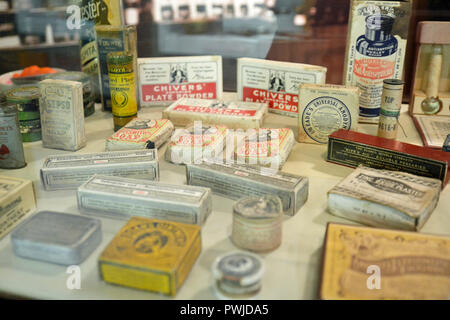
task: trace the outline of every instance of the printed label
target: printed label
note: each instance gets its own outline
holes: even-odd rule
[[[220,79],[221,63],[214,61],[183,62],[181,61],[176,63],[162,63],[158,62],[150,63],[141,63],[139,67],[140,93],[141,104],[146,105],[159,102],[172,102],[182,98],[209,99],[215,99],[219,98],[218,87],[217,83]]]
[[[383,80],[389,78],[402,79],[403,65],[406,46],[406,36],[408,28],[409,12],[409,4],[402,5],[397,2],[370,1],[356,5],[351,11],[352,19],[351,31],[349,37],[349,45],[347,54],[345,84],[359,87],[361,93],[360,98],[360,115],[362,120],[377,121],[380,110]]]
[[[40,100],[42,132],[42,138],[44,146],[48,147],[70,149],[76,149],[82,141],[77,141],[77,136],[84,136],[84,121],[76,122],[77,110],[83,113],[82,96],[82,89],[81,85],[74,86],[64,85],[56,85],[56,83],[43,83],[41,86],[41,96]]]
[[[212,105],[205,107],[197,106],[181,105],[177,105],[171,110],[175,111],[188,112],[198,113],[213,114],[240,117],[238,116],[251,117],[256,116],[257,110],[235,109],[224,107],[218,107],[216,108]]]
[[[296,72],[279,69],[271,69],[262,67],[248,66],[241,66],[242,96],[242,100],[252,102],[268,102],[270,108],[268,109],[282,111],[289,113],[293,116],[297,116],[298,108],[298,88],[301,83],[320,83],[324,78],[321,72],[304,71],[300,72]]]
[[[329,134],[341,128],[349,130],[352,124],[352,120],[350,111],[344,103],[338,99],[328,96],[320,97],[313,100],[306,106],[302,114],[301,123],[306,134],[313,140],[323,144],[327,143]]]

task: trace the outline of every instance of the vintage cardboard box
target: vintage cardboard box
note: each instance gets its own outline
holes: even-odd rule
[[[181,98],[210,99],[221,99],[223,87],[222,82],[222,56],[188,56],[186,57],[142,58],[138,58],[139,78],[139,96],[140,106],[149,106],[168,105]]]
[[[329,136],[327,156],[327,161],[351,167],[358,167],[360,164],[371,168],[405,172],[420,176],[435,178],[441,180],[444,188],[450,177],[448,173],[450,169],[450,154],[442,151],[419,146],[392,140],[357,132],[340,129]]]
[[[450,238],[448,237],[401,231],[328,223],[323,250],[322,272],[319,293],[320,299],[339,300],[361,299],[382,300],[399,299],[403,300],[448,299],[450,290]]]
[[[360,166],[330,190],[328,192],[328,211],[333,214],[339,216],[371,226],[417,231],[421,229],[432,213],[438,203],[441,190],[441,180],[422,177],[397,171],[379,170]]]
[[[287,116],[294,117],[298,117],[298,107],[299,97],[298,88],[300,84],[305,83],[325,84],[327,68],[313,65],[296,63],[284,62],[250,58],[238,58],[237,63],[237,92],[239,100],[253,102],[268,102],[269,106],[269,111]]]
[[[204,161],[202,164],[186,164],[187,184],[209,188],[215,193],[231,199],[237,200],[245,196],[263,196],[268,194],[277,195],[281,200],[283,204],[283,213],[292,216],[296,214],[308,199],[309,187],[309,182],[308,178],[279,171],[274,172],[271,168],[262,167],[254,165],[238,164],[231,163],[209,162]]]
[[[157,153],[157,149],[145,149],[143,150],[136,150],[116,151],[97,153],[71,155],[56,155],[47,157],[44,161],[41,171],[41,180],[43,185],[46,190],[76,189],[88,180],[95,174],[112,175],[116,176],[137,178],[151,180],[159,180],[159,166]]]
[[[108,245],[99,258],[98,263],[100,275],[104,281],[112,284],[174,296],[183,284],[201,251],[201,230],[199,226],[145,218],[133,217],[127,223]]]
[[[127,219],[131,216],[139,216],[192,224],[202,225],[206,220],[212,211],[212,201],[211,192],[209,188],[169,184],[139,179],[130,179],[122,177],[118,177],[101,175],[95,175],[90,179],[79,187],[77,192],[78,208],[85,213],[105,216],[111,218]]]
[[[347,38],[346,54],[344,64],[343,85],[359,86],[361,93],[359,102],[360,108],[359,122],[378,123],[382,92],[383,80],[391,78],[396,79],[403,79],[403,70],[407,39],[412,8],[412,1],[408,0],[402,1],[393,1],[351,0]]]
[[[164,119],[152,119],[145,117],[139,117],[132,120],[106,140],[106,145],[105,147],[106,151],[129,150],[158,148],[169,139],[174,129],[174,127],[170,120]]]
[[[9,233],[17,225],[36,209],[36,204],[32,181],[30,180],[6,176],[1,175],[0,178],[0,239]]]
[[[76,151],[85,146],[87,140],[85,135],[84,114],[82,83],[73,81],[46,79],[39,83],[40,91],[40,109],[42,132],[42,143],[45,148],[61,149],[71,151]]]
[[[299,88],[299,95],[301,98],[299,102],[298,133],[297,141],[301,142],[321,144],[326,144],[330,134],[339,129],[353,130],[356,131],[358,126],[359,108],[359,88],[350,86],[328,85],[302,84]]]
[[[183,98],[176,101],[163,111],[163,118],[170,119],[175,126],[186,126],[196,121],[202,121],[201,125],[222,125],[232,129],[239,129],[259,128],[262,126],[264,118],[267,113],[268,107],[267,103],[260,103],[236,101],[227,102],[215,100],[197,99]]]

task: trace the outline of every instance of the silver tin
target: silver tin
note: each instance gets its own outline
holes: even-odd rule
[[[309,181],[307,177],[303,177],[278,171],[275,173],[270,169],[257,166],[238,164],[229,164],[206,162],[200,164],[186,164],[187,184],[192,185],[208,187],[215,193],[233,199],[237,200],[245,196],[263,196],[267,194],[277,195],[281,200],[283,204],[283,213],[289,215],[295,215],[307,200],[308,196],[308,189]]]
[[[159,180],[159,169],[158,158],[156,149],[150,149],[146,150],[119,151],[73,155],[59,155],[51,156],[45,159],[41,172],[41,179],[45,190],[76,189],[95,174],[100,174],[127,177],[132,177],[150,180]]]
[[[0,102],[0,168],[5,169],[13,169],[22,168],[26,166],[24,151],[18,118],[18,109],[15,103]]]
[[[37,213],[21,225],[12,233],[11,237],[14,253],[18,256],[31,259],[38,260],[65,265],[77,265],[84,261],[98,246],[102,241],[101,224],[99,220],[83,216],[47,211],[42,211]]]
[[[212,200],[210,188],[205,188],[182,185],[175,185],[137,179],[133,179],[100,175],[95,175],[78,189],[77,195],[78,199],[78,207],[82,212],[97,214],[113,218],[126,219],[132,216],[139,216],[199,225],[203,224],[212,211]]]

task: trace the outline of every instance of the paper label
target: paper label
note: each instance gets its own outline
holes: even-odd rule
[[[142,60],[139,64],[139,81],[140,99],[141,105],[146,106],[165,102],[167,103],[175,101],[181,98],[210,99],[216,99],[220,98],[222,88],[221,83],[221,74],[222,63],[221,59],[214,59],[205,57],[205,61],[198,60],[190,62],[182,59],[181,57],[179,61],[158,62],[157,60]]]

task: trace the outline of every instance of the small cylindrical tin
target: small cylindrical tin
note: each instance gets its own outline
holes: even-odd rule
[[[69,71],[65,72],[50,74],[44,78],[47,79],[52,79],[61,80],[74,81],[82,83],[83,87],[83,96],[84,116],[87,117],[91,115],[95,112],[94,97],[94,92],[93,87],[91,83],[91,77],[87,73],[74,71]]]
[[[23,142],[32,142],[41,140],[41,128],[39,104],[39,99],[40,93],[38,85],[26,85],[10,89],[6,94],[6,98],[8,102],[17,104],[18,108],[18,118]]]
[[[236,202],[233,208],[232,240],[235,245],[241,248],[256,252],[268,252],[274,250],[280,246],[282,237],[282,203],[279,196],[267,195],[262,197],[246,197],[241,199]]]
[[[214,287],[216,295],[219,299],[227,300],[240,299],[254,299],[260,291],[262,286],[261,283],[265,270],[264,263],[262,259],[253,254],[236,251],[217,257],[212,266],[212,271],[215,282]]]
[[[395,139],[397,135],[398,125],[398,119],[400,112],[403,90],[404,82],[400,80],[396,79],[384,79],[383,82],[383,88],[381,105],[379,121],[378,132],[378,136],[389,139]]]
[[[25,167],[26,165],[21,133],[19,127],[17,104],[5,102],[0,102],[0,168],[9,169],[15,169]]]

